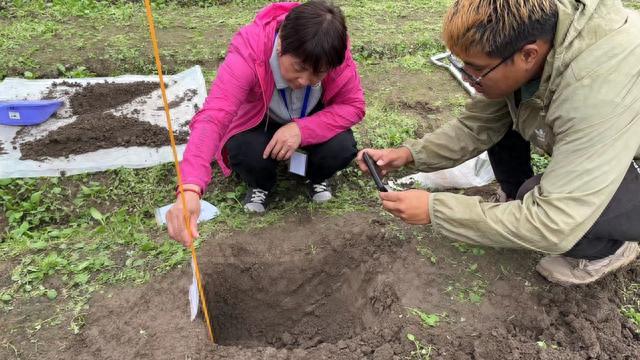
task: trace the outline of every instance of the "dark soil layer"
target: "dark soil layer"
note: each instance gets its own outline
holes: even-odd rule
[[[158,147],[169,145],[169,140],[166,128],[124,116],[117,116],[110,113],[95,113],[79,116],[76,121],[52,131],[42,138],[21,144],[21,159],[41,160],[47,157],[66,157],[70,155],[87,153],[102,149],[137,146]],[[186,143],[188,136],[186,132],[181,131],[176,134],[176,143],[181,144]]]
[[[70,104],[74,115],[81,115],[91,113],[100,112],[116,108],[118,106],[128,103],[137,98],[148,94],[160,88],[158,83],[150,82],[138,82],[122,84],[105,82],[96,84],[88,85],[73,94],[70,99]]]
[[[413,334],[430,352],[430,359],[637,359],[640,352],[640,334],[634,332],[633,325],[619,313],[621,290],[626,283],[640,282],[640,264],[636,264],[589,286],[565,288],[547,283],[532,270],[539,255],[530,252],[487,249],[483,255],[464,254],[427,228],[408,227],[374,214],[359,213],[337,218],[312,218],[303,214],[285,224],[257,231],[236,233],[209,239],[198,253],[218,345],[210,344],[201,315],[194,323],[188,320],[187,287],[191,280],[191,270],[187,267],[152,281],[144,286],[107,289],[92,300],[85,327],[80,335],[73,336],[63,327],[42,329],[37,333],[38,347],[34,349],[32,336],[10,335],[12,348],[0,349],[12,357],[16,351],[23,358],[72,359],[369,359],[378,360],[411,358],[415,345],[407,340],[407,333]],[[21,308],[19,314],[11,312],[4,318],[8,330],[44,311],[41,303]],[[416,307],[442,316],[436,327],[424,327],[415,316],[408,314],[407,307]],[[458,293],[469,288],[479,279],[486,284],[479,304],[460,300]],[[422,236],[435,257],[434,263],[417,252],[417,235]]]
[[[4,144],[1,140],[0,143],[0,155],[6,154],[7,153],[4,147]]]

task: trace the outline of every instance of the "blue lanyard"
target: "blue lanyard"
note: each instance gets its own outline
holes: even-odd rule
[[[307,114],[307,112],[308,102],[311,90],[311,86],[307,86],[305,90],[305,92],[302,106],[301,111],[300,118],[304,118]],[[282,100],[286,108],[289,113],[290,118],[292,117],[289,108],[288,103],[286,99],[286,94],[285,89],[278,89]]]

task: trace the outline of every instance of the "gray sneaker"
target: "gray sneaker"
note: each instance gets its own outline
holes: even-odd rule
[[[244,199],[244,208],[245,212],[262,214],[266,211],[267,203],[267,199],[269,192],[258,188],[250,188],[247,193]]]
[[[535,269],[544,277],[551,282],[566,286],[591,283],[599,279],[605,275],[631,263],[637,258],[640,253],[640,248],[637,242],[625,242],[614,254],[604,258],[596,260],[592,260],[576,259],[559,255],[550,255],[542,258]]]
[[[323,203],[328,201],[332,199],[332,192],[327,180],[323,181],[323,182],[316,184],[309,182],[309,195],[314,203]]]

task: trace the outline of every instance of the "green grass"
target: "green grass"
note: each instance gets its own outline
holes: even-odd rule
[[[51,63],[60,63],[71,68],[85,66],[89,72],[101,75],[110,75],[128,73],[149,73],[155,71],[149,49],[148,30],[142,2],[116,2],[84,0],[57,0],[49,2],[13,0],[0,7],[0,79],[6,76],[21,76],[28,70],[37,77],[54,77],[57,72]],[[446,0],[418,0],[401,4],[389,1],[362,0],[358,1],[339,1],[347,17],[351,34],[354,56],[360,62],[397,62],[408,68],[430,70],[431,66],[426,61],[430,55],[442,50],[439,32],[442,13],[450,1]],[[175,72],[199,63],[208,71],[214,70],[223,58],[231,35],[254,17],[256,12],[268,1],[234,1],[218,7],[214,1],[153,1],[155,21],[159,31],[158,36],[167,71]],[[184,6],[184,4],[195,4],[201,7]]]
[[[33,333],[44,326],[63,323],[74,333],[81,331],[90,298],[94,292],[114,284],[137,284],[182,265],[189,259],[189,252],[168,238],[165,230],[154,223],[154,209],[173,201],[174,172],[171,163],[146,169],[119,169],[97,174],[56,178],[0,180],[0,214],[6,223],[6,231],[0,235],[0,262],[10,264],[8,273],[0,275],[0,311],[10,311],[31,300],[43,300],[51,303],[51,316],[26,326]],[[142,2],[78,0],[0,0],[0,80],[10,75],[28,78],[110,76],[128,73],[150,74],[155,72]],[[400,3],[388,0],[339,0],[348,20],[354,58],[359,62],[362,76],[380,76],[392,81],[391,71],[427,77],[439,71],[428,62],[430,56],[444,49],[439,36],[442,16],[451,0],[415,0]],[[250,20],[269,1],[241,0],[218,6],[218,0],[162,0],[153,2],[162,59],[167,72],[172,73],[200,64],[208,85],[215,76],[217,67],[225,55],[228,42],[235,31]],[[234,178],[223,179],[218,172],[205,198],[222,210],[219,217],[200,226],[201,240],[213,235],[269,226],[299,214],[336,215],[378,207],[376,193],[370,181],[353,168],[347,168],[337,176],[336,200],[324,205],[310,203],[299,184],[291,179],[279,182],[275,200],[268,214],[259,218],[243,212],[240,205],[246,187]],[[393,147],[420,133],[425,125],[421,118],[394,105],[394,94],[411,95],[415,89],[394,87],[386,83],[367,90],[367,118],[354,129],[360,147]],[[488,283],[478,274],[477,264],[465,262],[460,279],[451,282],[446,290],[454,298],[464,302],[480,303]],[[438,116],[459,115],[467,98],[459,94],[445,94],[432,103],[442,111]],[[621,312],[638,326],[637,288],[631,287]],[[419,232],[412,235],[420,240],[416,250],[431,263],[439,261]],[[484,249],[464,244],[454,245],[466,260],[484,254]],[[414,358],[428,359],[431,349],[413,336]],[[536,172],[543,171],[549,158],[533,156]],[[639,1],[625,1],[626,6],[640,9]],[[399,229],[392,229],[401,240],[406,238]],[[314,244],[309,244],[310,254],[315,251]]]
[[[622,291],[622,303],[624,304],[621,308],[621,313],[626,317],[634,324],[636,328],[636,332],[640,334],[640,283],[630,283],[625,285]]]
[[[623,3],[626,7],[637,10],[640,10],[640,0],[623,0]]]
[[[189,258],[189,252],[168,238],[165,230],[154,223],[154,208],[173,202],[174,171],[171,163],[146,169],[119,169],[96,174],[59,178],[0,180],[0,208],[7,226],[0,239],[0,263],[9,264],[9,273],[0,274],[0,311],[10,311],[34,299],[51,303],[51,317],[26,325],[31,332],[49,325],[62,323],[75,333],[81,330],[91,295],[105,286],[142,283],[159,274],[183,265]],[[155,72],[142,2],[78,0],[0,0],[0,79],[9,76],[40,78],[112,76],[128,73],[150,74]],[[416,0],[400,4],[392,1],[365,0],[349,1],[339,1],[348,19],[354,56],[364,68],[380,71],[387,69],[429,74],[435,70],[427,61],[429,56],[443,49],[439,35],[441,17],[450,0]],[[198,64],[202,66],[208,85],[215,76],[218,64],[224,58],[228,42],[235,31],[251,20],[268,1],[243,0],[221,5],[215,0],[153,1],[163,66],[170,74]],[[246,187],[234,178],[222,179],[218,172],[204,198],[221,209],[221,215],[213,221],[200,225],[202,240],[212,235],[268,226],[303,213],[334,216],[378,206],[376,193],[370,181],[352,167],[337,175],[336,200],[324,205],[310,203],[300,184],[293,180],[280,181],[270,213],[260,218],[243,213],[240,204]],[[402,111],[388,101],[395,89],[386,88],[367,92],[368,109],[365,121],[354,129],[360,147],[396,147],[421,130],[420,118]]]

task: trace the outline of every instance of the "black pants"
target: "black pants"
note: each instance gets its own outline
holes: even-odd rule
[[[593,260],[604,258],[614,253],[627,241],[640,241],[640,166],[639,161],[631,164],[620,186],[601,215],[583,237],[567,252],[563,255],[574,258]],[[539,183],[542,175],[533,176],[530,160],[530,144],[514,131],[510,129],[505,136],[487,152],[497,180],[509,198],[520,200]]]
[[[274,134],[282,125],[271,119],[266,130],[264,121],[254,128],[238,134],[230,138],[226,145],[228,152],[231,167],[249,187],[258,188],[269,191],[275,186],[277,178],[277,169],[278,161],[271,158],[263,159],[263,153]],[[313,183],[319,183],[330,178],[338,171],[347,167],[357,154],[357,147],[353,132],[349,129],[335,136],[324,143],[308,146],[302,148],[307,154],[306,177]]]

